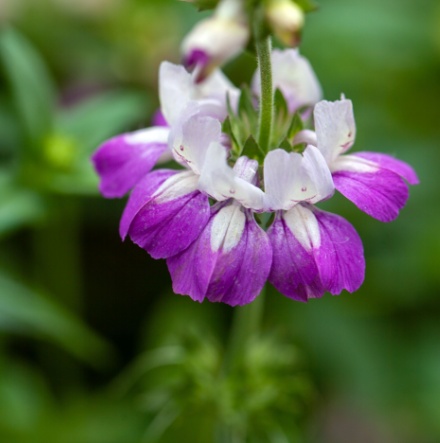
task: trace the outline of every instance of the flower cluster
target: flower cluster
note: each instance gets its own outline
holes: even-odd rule
[[[361,240],[352,225],[342,217],[319,209],[315,204],[331,197],[336,189],[368,215],[385,222],[393,220],[409,198],[407,183],[415,184],[419,181],[411,166],[388,155],[370,152],[346,153],[354,143],[356,130],[351,100],[343,98],[335,102],[321,101],[321,89],[309,62],[294,49],[272,52],[273,77],[277,106],[269,153],[262,152],[252,135],[255,129],[260,81],[258,73],[254,76],[251,89],[237,90],[218,69],[202,82],[194,81],[198,73],[189,74],[183,66],[162,62],[159,75],[160,112],[156,116],[156,126],[118,136],[104,143],[92,157],[101,180],[100,191],[107,198],[120,197],[132,190],[120,223],[120,235],[124,240],[127,236],[155,259],[166,258],[175,293],[187,295],[200,302],[206,299],[234,305],[248,304],[257,296],[267,280],[286,296],[299,301],[320,297],[327,291],[335,295],[345,289],[350,292],[357,290],[363,281],[365,265]],[[151,169],[162,161],[174,165],[171,169]],[[305,122],[313,114],[314,129],[305,129]]]

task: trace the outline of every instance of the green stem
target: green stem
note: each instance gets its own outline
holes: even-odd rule
[[[254,337],[258,334],[261,324],[264,309],[265,287],[263,287],[262,291],[256,299],[251,303],[247,305],[235,308],[232,323],[229,341],[225,357],[224,368],[227,372],[231,370],[239,359],[250,338]]]
[[[258,35],[256,35],[257,41],[256,45],[261,82],[260,106],[259,123],[259,129],[258,140],[260,148],[266,153],[269,151],[269,146],[271,137],[274,107],[274,97],[272,79],[271,52],[271,41],[269,36],[263,40],[258,40]]]

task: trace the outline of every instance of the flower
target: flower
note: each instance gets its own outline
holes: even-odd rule
[[[293,113],[302,107],[315,105],[322,97],[322,91],[318,80],[310,64],[306,58],[300,55],[298,49],[288,49],[284,50],[274,49],[271,55],[273,70],[273,86],[281,91],[287,103],[289,112]],[[260,95],[260,77],[258,72],[255,72],[252,82],[252,89],[256,95]]]
[[[206,298],[212,302],[223,302],[233,306],[250,303],[261,291],[269,275],[272,259],[272,251],[268,237],[264,230],[256,223],[252,210],[244,208],[239,201],[221,194],[223,179],[219,178],[210,182],[208,187],[214,183],[214,193],[220,192],[220,201],[212,206],[210,218],[197,240],[183,252],[168,259],[167,263],[173,282],[173,292],[186,295],[197,301],[202,301]],[[253,186],[251,182],[255,181],[259,163],[244,156],[238,159],[234,167],[232,181],[234,180],[238,186],[231,188],[227,186],[229,194],[245,197],[247,203],[249,203],[247,192]],[[210,148],[212,154],[224,152],[225,148],[218,145],[216,150],[212,144]],[[262,191],[255,187],[255,193],[263,195]],[[240,186],[247,183],[251,186]]]
[[[404,180],[413,185],[419,182],[415,171],[407,164],[388,155],[372,152],[361,152],[349,155],[344,155],[354,143],[356,130],[352,102],[344,98],[336,102],[320,101],[314,108],[315,133],[310,131],[299,135],[299,139],[305,140],[317,146],[324,156],[331,171],[336,189],[363,211],[380,221],[387,222],[394,220],[406,203],[408,196],[408,187]]]
[[[195,84],[190,74],[181,66],[167,62],[163,62],[160,67],[159,76],[159,93],[161,105],[160,113],[153,127],[119,135],[103,143],[91,158],[100,177],[100,191],[107,198],[121,197],[131,190],[155,165],[160,159],[167,160],[171,159],[171,153],[168,142],[170,135],[170,128],[176,125],[183,114],[188,115],[196,112],[216,118],[221,121],[227,116],[226,98],[228,95],[233,106],[238,100],[239,92],[227,79],[221,72],[216,72],[205,82],[199,85]]]
[[[184,64],[189,68],[195,70],[195,79],[196,83],[204,81],[216,68],[235,56],[244,48],[249,38],[250,34],[247,18],[244,12],[242,2],[235,0],[222,0],[217,7],[213,16],[199,22],[182,43],[182,51],[184,55]]]
[[[268,230],[268,234],[273,250],[273,262],[269,280],[281,293],[295,300],[302,301],[322,296],[326,290],[335,295],[346,289],[351,292],[359,288],[363,280],[365,266],[361,241],[354,228],[343,218],[315,208],[314,204],[331,196],[334,190],[332,179],[324,158],[316,148],[309,144],[302,155],[278,149],[270,152],[266,157],[264,164],[266,203],[269,209],[276,211],[275,219]]]
[[[353,226],[344,218],[317,208],[316,204],[331,197],[336,188],[366,212],[383,221],[392,220],[405,203],[409,191],[404,180],[416,184],[417,176],[409,165],[384,154],[372,153],[344,154],[353,144],[356,131],[351,101],[343,99],[335,102],[319,101],[314,108],[315,130],[299,130],[294,113],[304,106],[313,106],[322,92],[308,62],[294,50],[273,52],[274,79],[289,108],[274,131],[269,152],[264,154],[252,136],[256,112],[251,94],[244,95],[238,107],[239,92],[218,70],[203,83],[194,83],[194,77],[181,66],[165,63],[161,64],[159,92],[161,107],[157,126],[118,136],[104,143],[92,157],[101,180],[100,188],[105,197],[120,197],[133,188],[120,222],[121,239],[128,237],[155,258],[166,258],[175,293],[186,295],[197,301],[223,302],[233,306],[247,304],[256,298],[267,280],[288,298],[300,301],[321,297],[326,291],[336,296],[344,290],[352,292],[359,288],[364,279],[365,265],[362,242]],[[151,169],[163,158],[175,161],[179,169]],[[303,111],[299,118],[306,119],[308,114]],[[254,89],[260,81],[254,76]],[[228,115],[230,124],[223,124]],[[294,82],[287,77],[291,71]],[[221,131],[230,129],[229,136]]]
[[[174,159],[188,169],[183,171],[169,170],[158,170],[147,175],[133,190],[123,214],[120,225],[120,235],[124,240],[128,234],[132,241],[144,249],[154,258],[167,258],[184,250],[199,236],[210,215],[209,198],[198,189],[198,181],[206,156],[206,147],[215,142],[220,143],[221,128],[219,123],[216,119],[194,113],[173,128],[170,134],[170,142]]]

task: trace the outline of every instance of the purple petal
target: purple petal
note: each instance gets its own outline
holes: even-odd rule
[[[266,234],[256,223],[252,214],[247,210],[245,214],[240,207],[234,204],[225,206],[213,215],[210,221],[198,239],[185,251],[167,260],[168,267],[172,276],[174,292],[186,295],[197,301],[202,301],[206,298],[212,302],[221,302],[234,306],[250,303],[261,292],[270,270],[272,255],[270,244]]]
[[[139,199],[133,199],[133,205],[128,209],[129,215],[124,213],[123,220],[132,218],[128,230],[128,234],[133,242],[143,248],[154,258],[168,258],[184,250],[199,236],[209,219],[210,209],[208,197],[196,190],[197,182],[197,177],[190,172],[181,172],[168,178],[137,212],[133,211]],[[124,227],[129,223],[124,222]]]
[[[386,169],[379,169],[374,172],[360,172],[338,171],[333,174],[333,180],[337,190],[356,205],[360,209],[371,216],[383,222],[388,222],[394,220],[398,215],[400,210],[406,203],[408,196],[408,187],[400,176]]]
[[[197,66],[201,66],[204,67],[210,63],[211,59],[209,55],[206,51],[202,49],[194,48],[189,53],[185,55],[183,63],[188,69],[193,69]]]
[[[314,298],[321,297],[324,292],[320,281],[318,269],[314,257],[314,251],[313,247],[306,249],[295,236],[289,227],[285,218],[278,213],[273,223],[269,229],[268,234],[273,250],[273,261],[269,281],[283,294],[292,299],[305,302],[310,298]]]
[[[152,125],[155,126],[159,126],[168,127],[169,125],[165,118],[165,117],[160,109],[158,109],[154,114],[152,120]]]
[[[141,180],[133,190],[125,207],[120,223],[119,232],[122,240],[126,239],[131,223],[141,209],[145,206],[155,193],[166,180],[177,173],[175,170],[167,170],[163,169],[161,170],[153,171],[145,176],[143,180]]]
[[[418,184],[419,180],[416,173],[412,167],[408,164],[389,155],[379,153],[371,152],[357,152],[355,155],[363,158],[378,164],[381,168],[386,169],[400,176],[406,180],[409,184],[414,185]]]
[[[101,179],[100,186],[100,190],[103,195],[108,198],[121,197],[125,194],[142,179],[142,177],[150,171],[156,163],[159,158],[167,149],[167,141],[169,132],[168,128],[160,127],[154,127],[148,129],[117,136],[105,142],[95,153],[92,158],[95,168]]]
[[[335,296],[345,289],[350,292],[356,291],[361,285],[364,279],[365,263],[363,252],[363,246],[360,238],[356,231],[350,223],[343,218],[339,216],[315,209],[314,212],[319,225],[321,240],[320,246],[315,253],[315,257],[320,273],[322,283],[325,289]]]

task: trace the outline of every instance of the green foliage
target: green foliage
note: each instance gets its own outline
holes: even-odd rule
[[[52,128],[55,105],[55,88],[46,66],[37,52],[23,36],[11,28],[7,27],[0,31],[0,62],[10,85],[18,115],[28,138],[28,143],[23,147],[35,151],[44,137]]]
[[[0,173],[0,237],[13,230],[30,225],[39,221],[43,218],[46,212],[46,206],[43,198],[35,191],[17,186],[14,182],[12,174]]]
[[[145,352],[118,382],[118,392],[127,394],[132,392],[139,396],[139,408],[151,418],[143,441],[152,443],[174,441],[178,435],[192,435],[193,442],[220,441],[230,441],[245,442],[249,441],[270,442],[276,434],[288,441],[301,441],[300,423],[314,396],[314,391],[304,371],[301,358],[296,347],[273,334],[248,338],[231,368],[226,369],[224,351],[210,328],[193,321],[191,328],[179,321],[166,331],[160,332],[167,337],[161,347]],[[197,426],[197,434],[192,433],[193,426]]]
[[[27,287],[18,281],[0,271],[0,330],[6,331],[10,330],[17,333],[49,339],[67,350],[77,357],[91,364],[101,364],[107,361],[110,350],[103,340],[99,338],[87,328],[69,312],[38,292]]]
[[[245,86],[241,88],[237,111],[233,108],[228,98],[228,117],[223,124],[222,131],[230,136],[232,144],[232,150],[231,154],[233,159],[236,159],[242,155],[249,155],[260,162],[264,158],[264,154],[258,145],[255,139],[258,128],[258,114],[255,105],[255,98],[249,87]]]

